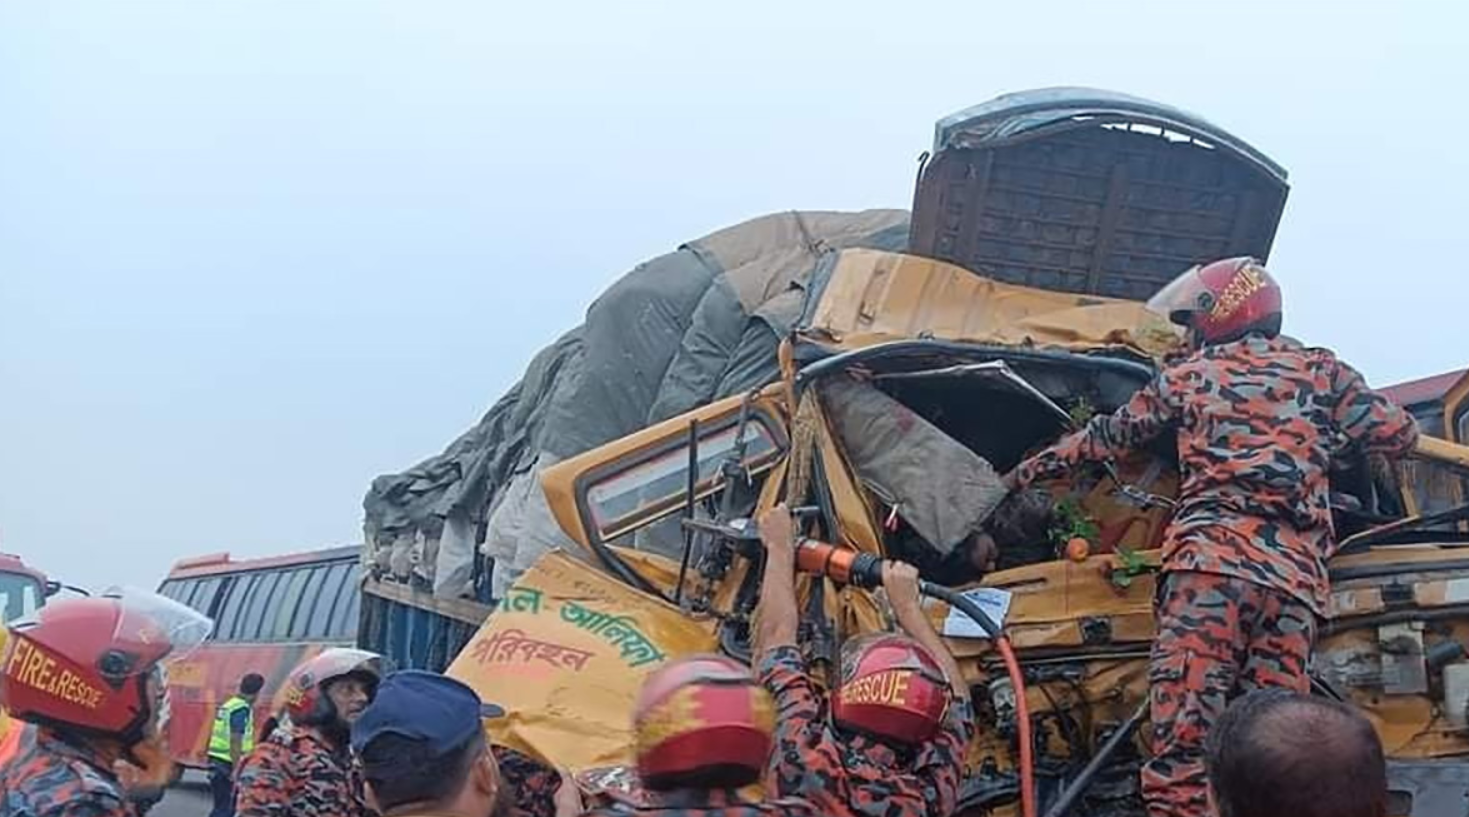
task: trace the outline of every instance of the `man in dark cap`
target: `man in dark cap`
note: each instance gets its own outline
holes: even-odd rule
[[[381,684],[374,700],[352,727],[351,745],[359,758],[371,805],[385,817],[410,817],[430,814],[439,817],[498,817],[507,811],[511,802],[483,731],[482,719],[503,716],[503,709],[483,703],[472,689],[457,680],[427,672],[407,670],[391,674]]]

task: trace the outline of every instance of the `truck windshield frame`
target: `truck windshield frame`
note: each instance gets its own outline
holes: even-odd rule
[[[674,514],[685,506],[688,477],[688,436],[686,430],[617,457],[591,469],[577,478],[575,495],[578,508],[587,537],[605,545]],[[719,468],[732,449],[739,430],[739,413],[737,409],[725,416],[699,423],[699,457],[696,499],[704,499],[720,489]],[[761,407],[751,406],[745,431],[744,466],[752,477],[773,468],[788,447],[783,427]]]

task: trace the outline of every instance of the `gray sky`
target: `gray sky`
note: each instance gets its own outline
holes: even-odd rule
[[[866,3],[674,3],[494,4],[486,2],[113,2],[0,4],[0,546],[71,582],[155,584],[176,558],[218,550],[260,555],[359,540],[362,496],[371,478],[430,456],[479,417],[541,346],[572,325],[606,284],[638,262],[712,230],[771,210],[908,207],[915,164],[938,117],[1005,91],[1078,83],[1131,92],[1196,111],[1252,142],[1289,169],[1293,188],[1270,265],[1287,288],[1288,331],[1337,350],[1377,384],[1469,365],[1463,258],[1469,162],[1459,144],[1469,129],[1465,3]]]

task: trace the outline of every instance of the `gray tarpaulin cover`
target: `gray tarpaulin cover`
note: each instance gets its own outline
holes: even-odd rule
[[[776,379],[776,348],[800,312],[806,282],[823,251],[856,247],[901,251],[907,244],[907,212],[881,209],[857,213],[787,212],[758,218],[685,244],[628,272],[591,305],[584,322],[534,357],[520,381],[472,428],[441,453],[399,474],[377,477],[364,499],[367,560],[392,578],[431,585],[437,597],[468,596],[476,546],[495,561],[495,596],[547,549],[570,543],[554,522],[537,479],[540,469],[663,419]]]
[[[929,544],[945,555],[982,524],[1005,494],[992,464],[895,399],[870,384],[847,377],[832,377],[821,386],[822,404],[842,442],[843,449],[860,479],[890,506]]]

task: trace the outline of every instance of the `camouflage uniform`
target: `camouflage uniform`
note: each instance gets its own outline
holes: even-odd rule
[[[906,817],[913,815],[949,816],[955,808],[963,775],[964,752],[974,733],[971,702],[954,698],[939,733],[925,745],[904,752],[868,736],[836,733],[825,717],[821,695],[809,675],[798,648],[785,645],[768,651],[760,664],[761,679],[773,695],[777,708],[776,747],[771,766],[778,794],[810,800],[822,814],[837,817],[856,815],[863,817]]]
[[[512,804],[508,813],[509,817],[553,817],[555,813],[555,795],[560,785],[560,777],[556,771],[519,752],[500,746],[494,746],[493,751],[497,761],[503,785],[509,790]]]
[[[622,802],[585,812],[583,817],[632,817],[639,815],[666,817],[816,817],[822,813],[804,800],[789,799],[755,802],[743,799],[738,793],[729,791],[703,791],[683,790],[672,792],[646,792],[641,796],[649,802],[644,806],[633,806]]]
[[[134,817],[134,810],[127,800],[110,762],[80,743],[68,742],[50,730],[27,726],[19,737],[15,755],[0,769],[0,814],[4,817]],[[12,721],[10,729],[22,729],[22,723]]]
[[[1409,452],[1418,439],[1413,417],[1367,387],[1359,374],[1326,350],[1306,348],[1287,338],[1265,339],[1258,336],[1203,349],[1171,362],[1126,405],[1022,464],[1015,473],[1019,486],[1119,455],[1176,426],[1180,475],[1179,502],[1163,542],[1163,579],[1159,584],[1158,629],[1150,671],[1154,756],[1143,772],[1143,786],[1152,817],[1202,815],[1208,806],[1201,755],[1203,736],[1234,694],[1260,685],[1307,689],[1306,667],[1317,618],[1327,611],[1329,586],[1326,563],[1335,548],[1327,475],[1332,456],[1347,443],[1394,458]]]
[[[362,780],[345,746],[337,750],[318,730],[308,727],[291,727],[277,730],[242,760],[236,776],[236,817],[369,817],[374,813],[366,807]]]

